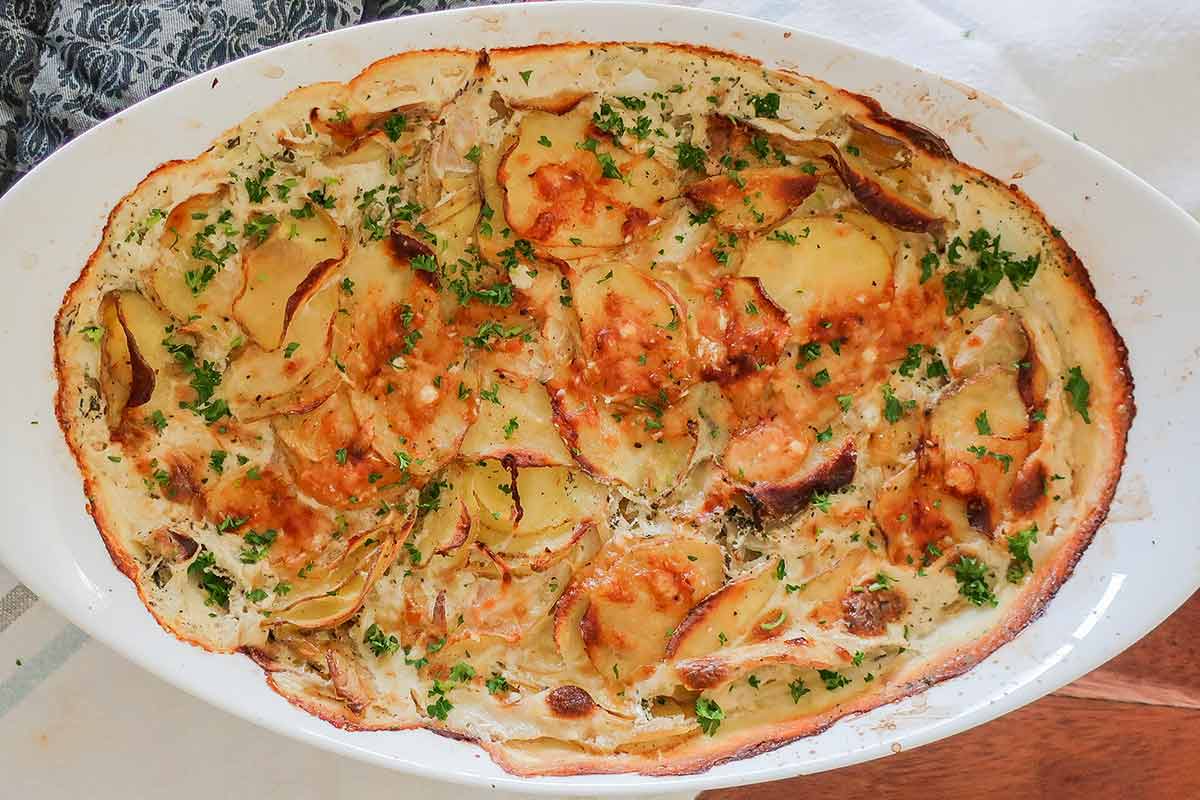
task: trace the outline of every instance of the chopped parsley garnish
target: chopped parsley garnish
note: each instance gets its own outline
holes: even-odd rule
[[[477,145],[473,145],[464,156],[467,160],[479,165],[482,155],[481,148]]]
[[[503,431],[505,439],[511,439],[513,435],[519,427],[519,423],[516,417],[511,417],[503,427]]]
[[[196,579],[206,595],[205,605],[228,607],[229,593],[233,586],[233,580],[214,571],[215,563],[215,556],[206,548],[202,547],[199,553],[187,568],[188,575]]]
[[[221,450],[214,450],[210,452],[209,467],[218,474],[222,474],[225,460],[229,454],[225,451]]]
[[[96,325],[89,325],[80,329],[80,334],[88,341],[94,344],[99,343],[105,330],[101,327]]]
[[[493,672],[491,676],[486,680],[485,684],[489,694],[494,695],[499,693],[508,691],[510,687],[505,677],[498,673]]]
[[[383,130],[390,140],[394,142],[398,140],[405,131],[407,127],[407,118],[401,114],[393,114],[386,119],[383,124]]]
[[[147,417],[147,421],[156,431],[160,432],[166,428],[168,423],[165,416],[161,410],[156,409],[152,414]]]
[[[243,236],[260,244],[265,242],[274,226],[278,224],[278,220],[273,214],[256,214],[247,220],[243,228]]]
[[[618,137],[625,132],[625,126],[624,121],[618,112],[613,109],[608,103],[601,103],[598,111],[593,113],[592,121],[595,127],[616,137]]]
[[[832,440],[832,430],[831,426],[828,426],[823,430],[816,432],[816,442],[826,442]]]
[[[686,142],[680,142],[676,147],[677,163],[680,168],[704,173],[705,169],[706,154],[703,149]]]
[[[906,409],[915,408],[916,403],[912,400],[902,402],[896,396],[891,386],[886,384],[882,387],[883,399],[884,397],[883,413],[885,418],[889,423],[894,424],[900,420],[904,415]]]
[[[1012,583],[1019,583],[1027,572],[1032,572],[1034,567],[1029,550],[1031,544],[1037,542],[1038,529],[1035,522],[1029,529],[1012,534],[1007,537],[1007,546],[1012,559],[1008,567],[1006,575],[1008,581]]]
[[[254,531],[248,532],[243,538],[245,545],[239,553],[239,560],[246,565],[256,563],[264,557],[278,536],[278,531],[271,529],[261,533]]]
[[[922,258],[920,263],[921,269],[920,281],[922,284],[931,279],[935,271],[939,265],[939,260],[937,254],[931,251],[925,254]]]
[[[977,606],[991,605],[996,606],[998,602],[987,580],[988,568],[981,560],[968,556],[961,556],[953,565],[954,574],[959,586],[959,593],[971,603]]]
[[[375,656],[380,657],[394,653],[399,649],[400,644],[398,638],[394,635],[386,634],[376,623],[372,623],[366,630],[363,642],[368,645]]]
[[[992,430],[988,418],[987,411],[983,409],[976,417],[974,421],[977,431],[981,435],[992,435]]]
[[[810,503],[824,513],[828,513],[831,509],[831,500],[828,493],[820,492],[816,492],[811,496]]]
[[[751,96],[750,101],[754,109],[755,116],[766,118],[777,118],[780,105],[780,96],[776,93],[772,92],[759,96]]]
[[[828,691],[834,691],[850,684],[851,680],[836,670],[818,669],[819,676],[824,683],[825,687]]]
[[[624,107],[635,112],[644,110],[646,106],[645,100],[636,97],[628,96],[618,96],[617,100],[621,102]]]
[[[906,355],[898,369],[899,374],[906,377],[911,377],[919,367],[921,363],[921,356],[924,348],[921,344],[908,345]]]
[[[804,682],[800,678],[789,682],[788,687],[794,704],[798,704],[801,698],[812,691],[805,686]]]
[[[300,342],[289,342],[284,349],[284,359],[290,359],[300,347]]]
[[[528,85],[532,74],[534,70],[525,70],[519,72],[520,76],[525,84]]]
[[[1090,398],[1090,385],[1083,375],[1080,366],[1070,368],[1064,388],[1070,398],[1071,407],[1082,417],[1087,424],[1091,423],[1089,410]]]
[[[269,190],[267,183],[271,177],[275,175],[275,170],[269,166],[259,169],[256,177],[248,177],[244,179],[244,185],[251,202],[256,203],[262,203],[269,195]]]
[[[260,588],[255,588],[247,593],[247,599],[255,603],[259,603],[266,599],[268,595],[264,589]]]
[[[827,385],[832,381],[828,369],[822,369],[813,375],[810,380],[813,387],[817,388],[821,388]]]
[[[971,232],[965,245],[967,249],[977,255],[975,265],[949,272],[943,279],[943,289],[947,303],[947,314],[954,314],[965,308],[973,308],[1007,276],[1014,289],[1019,290],[1032,280],[1040,264],[1040,253],[1018,261],[1012,252],[1000,249],[1000,235],[993,236],[983,228]],[[953,265],[961,262],[960,249],[964,246],[961,238],[955,237],[947,251],[947,259]]]
[[[705,697],[698,697],[695,703],[696,716],[701,729],[705,735],[711,736],[715,735],[722,721],[725,717],[725,713],[716,701]]]

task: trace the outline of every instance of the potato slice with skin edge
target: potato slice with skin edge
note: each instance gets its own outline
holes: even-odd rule
[[[371,548],[358,562],[353,572],[347,580],[332,590],[333,594],[326,594],[299,601],[281,611],[273,613],[265,623],[271,627],[286,624],[305,630],[315,630],[335,627],[349,619],[362,607],[368,594],[378,579],[393,561],[399,546],[395,533],[382,534],[382,539],[372,545],[359,545],[363,549]]]
[[[600,518],[604,497],[601,488],[579,470],[563,467],[533,467],[516,469],[517,492],[513,492],[511,472],[497,461],[469,466],[466,471],[473,518],[480,519],[484,526],[500,533],[532,534],[571,525],[582,518]],[[516,504],[519,497],[523,512],[518,516]]]
[[[219,222],[222,205],[229,193],[223,186],[219,191],[195,195],[180,203],[169,213],[159,240],[160,248],[168,252],[158,259],[150,273],[149,284],[160,304],[177,320],[185,321],[208,314],[224,317],[231,316],[234,303],[242,289],[242,273],[228,261],[222,266],[191,256],[197,235]],[[215,269],[215,274],[200,292],[194,292],[189,284],[188,273],[200,274],[206,267]]]
[[[248,345],[229,366],[223,378],[230,407],[235,416],[244,421],[265,418],[260,405],[274,398],[294,396],[310,375],[328,360],[331,346],[331,322],[337,306],[337,284],[327,280],[297,311],[288,329],[286,346],[272,351],[265,350],[255,344]],[[332,390],[337,385],[326,382],[325,386]],[[311,391],[307,398],[316,400]]]
[[[648,157],[632,155],[613,145],[605,135],[593,135],[589,109],[577,109],[561,116],[539,111],[529,112],[521,121],[517,139],[501,159],[497,175],[503,191],[505,216],[511,229],[520,236],[552,246],[567,246],[576,238],[585,246],[616,247],[631,237],[638,238],[650,230],[650,223],[658,217],[663,203],[679,194],[674,173]]]
[[[774,229],[771,235],[755,240],[747,247],[741,274],[758,277],[766,294],[788,312],[795,324],[810,327],[817,322],[871,311],[892,298],[893,260],[883,245],[857,225],[831,217],[813,217],[791,220]]]
[[[804,172],[798,167],[754,167],[736,173],[737,179],[730,175],[719,175],[702,180],[688,186],[684,194],[701,209],[715,209],[713,221],[720,230],[747,233],[774,226],[802,204],[815,189],[820,180],[818,176]]]
[[[110,292],[101,302],[100,318],[104,331],[101,347],[100,379],[101,391],[106,403],[106,417],[111,429],[119,428],[125,411],[140,407],[149,412],[171,408],[166,370],[170,362],[169,355],[160,343],[171,320],[141,294],[129,291]]]
[[[575,577],[555,608],[555,639],[564,658],[587,659],[599,675],[622,686],[664,656],[668,634],[698,600],[716,590],[724,579],[724,557],[718,545],[683,533],[659,537],[610,543],[589,568]]]
[[[857,148],[861,154],[865,140],[886,139],[903,146],[899,141],[859,125],[849,147],[837,148],[823,158],[836,171],[850,191],[866,211],[883,222],[901,230],[919,233],[937,233],[943,225],[944,220],[915,198],[901,191],[898,182],[888,179],[871,167],[867,159],[854,155],[851,147]],[[896,167],[906,172],[908,168]]]
[[[511,457],[518,466],[566,466],[574,463],[554,424],[553,411],[547,389],[537,381],[511,373],[496,371],[492,380],[483,379],[480,385],[494,388],[499,403],[485,402],[478,404],[478,415],[465,435],[460,450],[462,457],[472,459],[497,459]],[[514,432],[511,437],[505,434],[511,428]],[[515,427],[511,427],[511,420],[517,421]]]
[[[299,305],[319,288],[325,276],[346,254],[345,238],[338,224],[323,210],[310,205],[314,210],[314,216],[275,226],[266,241],[246,253],[243,258],[244,283],[242,292],[233,305],[234,317],[260,347],[270,351],[280,347],[285,333]]]
[[[816,494],[832,492],[845,487],[853,481],[857,463],[857,452],[854,439],[848,436],[836,447],[817,447],[812,450],[799,474],[785,481],[753,483],[743,490],[764,516],[781,516],[796,512],[808,505]]]
[[[758,623],[760,614],[782,583],[774,574],[774,564],[761,568],[756,572],[727,583],[693,608],[676,628],[667,645],[665,654],[668,659],[679,661],[706,655],[721,648],[725,642],[736,644],[743,642],[751,634]]]
[[[240,410],[234,412],[238,419],[244,422],[251,422],[277,415],[302,414],[313,410],[323,403],[343,385],[344,379],[342,374],[331,361],[325,361],[319,365],[289,392],[263,399],[256,403],[242,406]]]

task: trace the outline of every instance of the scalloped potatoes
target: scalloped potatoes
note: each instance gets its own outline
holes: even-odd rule
[[[373,65],[351,82],[303,88],[230,131],[199,157],[157,169],[114,209],[100,246],[65,299],[56,325],[59,418],[84,475],[97,524],[114,558],[163,627],[205,648],[249,652],[284,697],[340,726],[366,729],[432,727],[479,741],[506,769],[525,774],[688,771],[781,744],[968,668],[1013,635],[1052,595],[1107,512],[1134,407],[1122,342],[1093,296],[1081,263],[1026,197],[958,161],[935,136],[817,80],[764,70],[745,59],[669,45],[608,45],[403,54]]]

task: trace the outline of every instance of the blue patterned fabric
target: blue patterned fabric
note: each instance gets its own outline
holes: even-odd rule
[[[290,41],[358,23],[400,15],[460,6],[490,4],[498,0],[73,0],[0,0],[0,193],[66,141],[110,115],[182,79],[240,57]]]

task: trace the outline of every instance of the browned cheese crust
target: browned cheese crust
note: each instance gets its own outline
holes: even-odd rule
[[[957,160],[937,134],[888,114],[875,100],[727,53],[681,45],[612,43],[404,53],[371,65],[352,81],[303,87],[219,137],[202,155],[158,167],[113,208],[100,243],[67,293],[55,322],[58,419],[82,473],[90,511],[112,559],[165,630],[208,651],[243,651],[266,671],[268,686],[301,708],[349,731],[418,728],[479,743],[506,771],[529,776],[631,771],[679,775],[770,750],[969,670],[1042,612],[1103,522],[1119,477],[1134,406],[1126,350],[1076,254],[1023,192]]]

